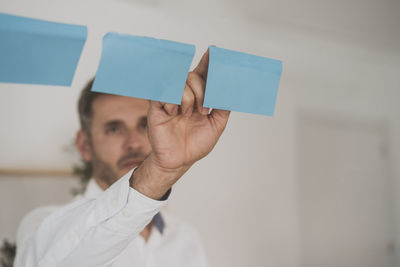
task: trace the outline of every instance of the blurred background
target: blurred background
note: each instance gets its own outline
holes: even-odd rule
[[[71,189],[79,187],[78,179],[71,174],[71,168],[80,161],[72,145],[78,126],[76,104],[79,91],[95,73],[100,59],[102,36],[109,31],[147,36],[195,44],[197,49],[194,66],[208,46],[212,45],[282,60],[283,71],[274,118],[234,112],[220,142],[209,156],[196,164],[188,174],[175,187],[167,208],[169,212],[195,226],[200,233],[211,266],[336,267],[400,267],[400,14],[400,0],[366,0],[306,1],[216,0],[212,1],[110,0],[0,0],[0,12],[54,21],[88,26],[88,37],[71,88],[0,83],[0,239],[14,240],[19,221],[28,211],[38,206],[65,203],[72,199]]]

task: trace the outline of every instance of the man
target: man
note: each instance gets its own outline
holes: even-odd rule
[[[23,220],[18,231],[16,266],[158,266],[207,266],[196,235],[190,228],[174,219],[166,219],[158,213],[166,202],[173,184],[180,179],[194,163],[208,154],[216,144],[226,125],[229,115],[229,111],[213,109],[212,111],[202,107],[208,66],[208,50],[196,68],[188,76],[184,91],[181,105],[170,104],[112,95],[89,92],[90,86],[83,91],[79,105],[79,109],[82,129],[78,132],[76,143],[83,159],[93,165],[93,180],[90,182],[83,198],[61,208],[48,207],[34,211]],[[149,248],[143,253],[145,241]]]

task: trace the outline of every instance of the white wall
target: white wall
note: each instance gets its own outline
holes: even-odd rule
[[[388,121],[391,126],[393,142],[393,180],[396,185],[395,193],[400,192],[398,161],[400,157],[399,105],[400,49],[398,3],[393,1],[286,1],[275,2],[269,1],[187,1],[129,0],[109,1],[0,0],[0,11],[61,22],[88,25],[89,35],[71,88],[0,84],[0,109],[1,139],[0,167],[21,167],[68,168],[77,156],[63,151],[72,141],[78,126],[75,109],[77,96],[84,83],[95,73],[100,57],[102,36],[109,31],[156,37],[195,44],[197,48],[195,63],[209,44],[283,60],[284,69],[278,96],[276,115],[272,118],[246,114],[234,113],[221,141],[209,156],[197,164],[185,178],[176,185],[169,206],[170,211],[197,227],[203,239],[211,266],[300,266],[301,259],[299,241],[297,195],[295,125],[297,111],[359,116]],[[398,206],[400,208],[400,194],[396,194]],[[0,177],[0,187],[6,186]]]

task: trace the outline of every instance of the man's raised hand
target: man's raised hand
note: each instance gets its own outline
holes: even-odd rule
[[[185,172],[189,169],[191,165],[208,154],[214,147],[226,126],[229,117],[230,111],[214,109],[210,112],[208,108],[203,108],[203,105],[208,68],[209,58],[209,50],[206,51],[196,68],[188,75],[182,99],[181,105],[151,101],[148,116],[148,133],[150,142],[152,147],[152,151],[148,158],[142,163],[134,173],[134,179],[131,179],[131,186],[148,196],[156,199],[161,197]]]

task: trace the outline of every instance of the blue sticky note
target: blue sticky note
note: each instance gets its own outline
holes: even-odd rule
[[[192,45],[145,37],[113,33],[109,33],[104,36],[102,53],[100,62],[92,89],[94,91],[146,99],[176,104],[180,104],[189,69],[194,55],[195,47]]]
[[[209,64],[205,96],[203,106],[213,108],[273,116],[274,112],[278,88],[282,71],[282,62],[278,60],[262,57],[234,51],[216,47],[209,47]]]
[[[57,23],[0,13],[0,82],[36,84],[70,86],[76,69],[87,34],[87,26],[82,26]]]

